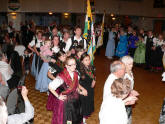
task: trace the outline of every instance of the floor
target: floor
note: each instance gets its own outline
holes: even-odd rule
[[[133,124],[158,124],[158,121],[160,113],[162,103],[165,96],[165,84],[161,80],[161,74],[160,72],[158,73],[147,71],[139,67],[134,67],[133,72],[134,72],[135,84],[135,90],[137,90],[140,94],[139,99],[133,109]],[[96,55],[95,59],[96,73],[97,81],[95,89],[95,110],[93,114],[87,120],[87,124],[99,124],[98,115],[100,109],[101,101],[102,103],[103,87],[106,79],[110,72],[109,71],[110,64],[112,60],[107,59],[104,55],[104,50],[102,50],[100,55]],[[35,113],[34,124],[51,124],[52,112],[46,110],[47,94],[45,93],[39,93],[41,92],[35,90],[35,82],[34,78],[30,75],[28,75],[26,79],[26,85],[29,90],[29,98],[31,102],[35,109]]]

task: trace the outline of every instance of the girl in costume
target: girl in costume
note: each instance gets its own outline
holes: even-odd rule
[[[39,73],[37,81],[35,86],[36,90],[39,90],[41,92],[47,92],[48,90],[48,85],[51,80],[47,77],[48,69],[48,62],[53,61],[51,62],[55,62],[55,60],[51,58],[51,57],[53,53],[50,49],[51,47],[51,42],[52,41],[49,40],[45,41],[45,45],[40,48],[41,50],[40,55],[42,59],[44,62],[42,65],[41,69]]]
[[[85,51],[85,53],[81,55],[81,57],[80,62],[81,60],[80,69],[80,85],[84,87],[87,91],[88,92],[88,96],[86,96],[80,95],[80,98],[82,106],[83,119],[83,123],[85,124],[87,122],[85,122],[87,117],[89,117],[92,113],[93,111],[94,113],[94,88],[96,81],[95,68],[90,63],[90,57]]]
[[[79,83],[79,77],[77,72],[75,71],[76,67],[76,62],[74,58],[72,57],[67,57],[64,70],[60,73],[58,75],[51,83],[50,81],[49,88],[50,92],[58,99],[56,103],[56,105],[54,105],[56,111],[55,112],[53,115],[52,124],[64,124],[68,123],[77,124],[81,124],[82,120],[81,111],[81,106],[79,98],[79,94],[81,94],[87,96],[87,92]],[[56,90],[56,89],[60,87],[64,89],[62,91],[58,93]]]
[[[49,65],[48,74],[47,74],[50,79],[53,80],[55,79],[58,74],[64,70],[64,64],[66,60],[66,56],[65,52],[61,51],[60,50],[57,54],[57,61],[55,63],[51,62],[49,62]],[[58,100],[50,91],[50,93],[48,97],[47,104],[46,108],[47,106],[47,110],[53,111],[54,114],[56,110],[54,108],[55,105]],[[60,88],[59,88],[55,91],[60,92]]]

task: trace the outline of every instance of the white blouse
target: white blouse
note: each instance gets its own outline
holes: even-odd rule
[[[64,83],[64,81],[61,77],[57,76],[53,81],[49,83],[49,87],[54,90],[55,90]],[[70,75],[72,80],[74,80],[74,72],[69,72],[69,76]]]
[[[128,120],[127,114],[126,111],[124,101],[123,103],[122,99],[110,96],[108,97],[107,98],[103,100],[99,114],[99,116],[100,124],[127,124]]]
[[[54,53],[58,53],[60,50],[61,49],[57,46],[54,46],[52,49],[52,50]]]
[[[70,38],[65,42],[66,44],[66,45],[64,49],[63,50],[65,53],[68,52],[72,44],[71,38]],[[62,42],[64,42],[63,40]]]
[[[111,73],[108,77],[105,83],[104,88],[103,95],[103,99],[107,97],[108,96],[112,96],[111,90],[111,86],[114,80],[118,79],[117,78],[114,74]]]
[[[13,71],[10,65],[7,63],[3,61],[0,61],[0,71],[5,82],[7,81],[12,77]]]
[[[36,48],[40,48],[42,43],[42,40],[38,40],[37,38],[37,43],[35,43],[35,38],[33,38],[33,39],[29,44],[32,48],[35,44],[36,46]]]
[[[77,36],[74,36],[74,40],[78,41],[78,44],[82,39],[82,38],[81,36],[78,40],[76,37]],[[87,47],[86,39],[84,39],[84,49],[88,48]]]
[[[162,46],[164,43],[165,45],[164,40],[162,40],[161,41],[157,38],[153,38],[153,45],[157,47],[158,46]]]
[[[126,74],[125,72],[124,79],[128,78],[131,82],[131,87],[132,91],[134,87],[134,77],[132,72],[130,76],[127,72]]]

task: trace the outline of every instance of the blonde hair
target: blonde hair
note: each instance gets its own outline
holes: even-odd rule
[[[68,64],[70,60],[74,60],[75,62],[75,58],[71,56],[69,56],[66,58],[65,65],[69,65]]]
[[[124,95],[130,94],[129,93],[131,89],[131,81],[128,79],[124,79],[120,78],[115,80],[114,80],[113,84],[111,86],[111,92],[113,95],[114,96],[118,98],[122,98],[123,94]]]
[[[44,44],[47,44],[49,41],[51,44],[51,40],[46,40],[45,39]]]

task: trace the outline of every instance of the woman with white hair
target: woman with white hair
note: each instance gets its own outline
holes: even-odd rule
[[[125,56],[121,58],[121,61],[125,64],[126,70],[124,78],[125,80],[126,78],[129,79],[131,82],[131,90],[130,95],[133,96],[137,97],[139,94],[137,91],[133,90],[134,86],[134,78],[132,70],[133,66],[133,58],[130,56]],[[128,124],[131,124],[132,120],[132,109],[131,105],[130,105],[126,106],[126,108],[128,117],[129,121],[128,119]],[[136,101],[131,101],[132,103],[130,104],[134,104],[135,102]]]

